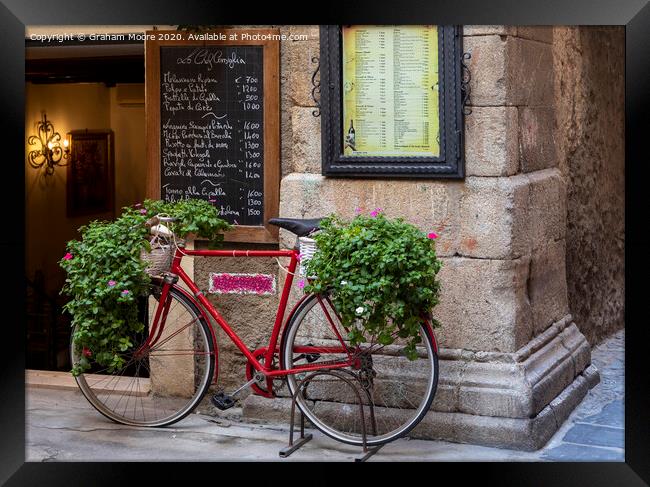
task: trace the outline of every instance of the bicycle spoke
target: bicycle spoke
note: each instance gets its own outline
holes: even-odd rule
[[[211,349],[211,334],[200,313],[181,293],[171,288],[166,318],[155,331],[148,322],[143,332],[131,334],[132,348],[120,355],[124,361],[121,367],[115,369],[105,366],[96,367],[90,372],[77,377],[82,393],[98,411],[115,421],[131,425],[156,426],[170,424],[181,419],[190,412],[201,399],[212,379],[216,355]],[[154,319],[156,307],[164,305],[158,300],[150,297],[143,300],[148,320]],[[180,383],[174,375],[188,372],[188,382]],[[147,339],[158,340],[150,348],[145,345]],[[81,353],[72,346],[73,359]]]
[[[332,314],[328,317],[320,300],[314,298],[305,302],[288,325],[287,338],[283,351],[286,366],[293,368],[303,367],[318,368],[343,359],[347,356],[342,350],[336,352],[332,346],[343,342],[352,358],[351,366],[339,370],[339,374],[345,371],[350,373],[349,382],[341,379],[334,373],[316,376],[307,387],[309,391],[308,400],[298,398],[297,403],[310,422],[328,435],[345,442],[360,445],[364,429],[368,437],[368,445],[381,444],[405,433],[414,427],[428,409],[435,392],[435,376],[437,372],[437,358],[424,328],[419,328],[423,341],[417,346],[417,358],[412,362],[402,352],[408,341],[399,337],[399,329],[391,332],[392,343],[388,345],[379,344],[377,334],[371,334],[366,342],[351,347],[348,337],[336,332],[342,328],[338,315]],[[287,379],[290,393],[295,393],[298,382],[308,376],[309,371],[302,371]],[[307,360],[310,355],[318,359],[311,363]]]
[[[156,342],[156,344],[149,350],[156,350],[157,348],[158,347],[163,345],[169,341],[173,338],[177,336],[185,330],[186,330],[197,322],[199,318],[197,317],[190,322],[178,329],[173,333],[164,339],[164,340]]]

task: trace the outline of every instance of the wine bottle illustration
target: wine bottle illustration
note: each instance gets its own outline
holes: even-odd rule
[[[350,147],[354,152],[355,148],[355,130],[353,125],[353,121],[351,118],[350,125],[346,138],[346,145]]]

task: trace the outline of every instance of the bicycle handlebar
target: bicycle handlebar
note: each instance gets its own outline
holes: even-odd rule
[[[171,238],[174,236],[172,230],[168,228],[160,222],[174,222],[178,218],[166,216],[156,215],[151,218],[145,221],[144,224],[147,229],[152,235],[167,238]]]

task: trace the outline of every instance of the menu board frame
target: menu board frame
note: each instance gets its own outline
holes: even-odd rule
[[[279,231],[277,227],[268,224],[268,220],[279,215],[280,159],[280,83],[279,74],[280,60],[279,29],[219,29],[201,33],[206,40],[188,40],[186,31],[146,31],[145,52],[145,69],[146,153],[148,168],[146,186],[147,198],[161,199],[161,115],[160,52],[162,47],[173,46],[187,47],[198,46],[259,46],[263,48],[263,144],[264,150],[263,190],[264,226],[235,225],[234,230],[225,233],[225,242],[265,243],[274,244],[279,242]]]
[[[342,25],[328,25],[320,28],[321,113],[322,119],[322,172],[324,176],[366,178],[398,177],[403,178],[464,178],[464,127],[461,84],[462,32],[460,26],[438,26],[438,58],[440,150],[438,156],[390,155],[375,156],[371,155],[344,155],[342,67]]]

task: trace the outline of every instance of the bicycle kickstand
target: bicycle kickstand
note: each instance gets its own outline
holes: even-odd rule
[[[298,441],[294,444],[294,422],[295,417],[296,401],[299,394],[305,394],[305,390],[307,386],[315,377],[323,375],[329,375],[334,376],[342,380],[350,386],[356,394],[358,399],[362,433],[362,439],[363,455],[354,459],[355,462],[364,462],[378,452],[383,446],[368,447],[367,443],[366,424],[361,395],[349,378],[344,377],[342,373],[334,371],[317,371],[310,374],[298,383],[297,390],[292,396],[290,420],[290,424],[289,445],[278,452],[281,458],[286,458],[306,443],[312,439],[313,435],[304,433],[305,420],[303,412],[300,410],[300,419],[301,435]],[[376,435],[376,422],[374,414],[374,409],[368,392],[365,390],[370,406],[370,417],[373,435]]]
[[[363,455],[354,459],[355,462],[364,462],[367,460],[381,449],[384,445],[381,445],[373,447],[368,447],[364,445]]]
[[[294,428],[295,401],[292,406],[291,415],[290,434],[288,446],[280,450],[279,455],[280,457],[285,458],[291,455],[295,451],[300,448],[306,443],[314,437],[311,433],[305,435],[304,431],[305,423],[304,414],[300,411],[300,437],[295,444],[293,440]]]

